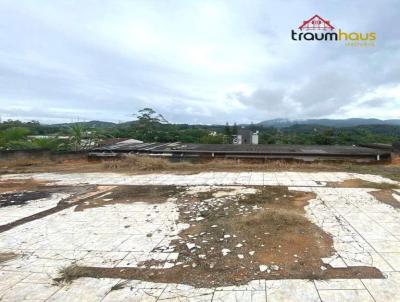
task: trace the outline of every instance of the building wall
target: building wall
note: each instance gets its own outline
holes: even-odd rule
[[[241,131],[239,134],[234,136],[233,140],[233,144],[258,144],[258,133],[253,133],[250,131]]]
[[[251,144],[258,144],[258,133],[254,133],[253,135],[252,133]]]

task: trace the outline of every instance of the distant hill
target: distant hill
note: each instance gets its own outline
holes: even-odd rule
[[[53,124],[48,126],[57,127],[69,127],[75,124],[80,124],[88,128],[111,128],[117,126],[118,124],[110,122],[100,121],[91,121],[87,122],[77,122],[71,123]]]
[[[383,120],[371,118],[367,119],[359,118],[350,118],[348,119],[314,119],[298,120],[280,119],[276,119],[263,121],[257,124],[258,125],[266,127],[271,127],[282,128],[289,127],[295,125],[315,125],[333,127],[347,127],[367,125],[393,125],[400,126],[400,119],[395,119]]]
[[[343,127],[336,127],[321,125],[309,124],[311,125],[305,124],[296,124],[288,127],[280,128],[279,127],[279,131],[290,133],[298,133],[296,134],[305,133],[311,133],[322,132],[329,129],[332,129],[336,132],[361,132],[365,131],[376,134],[383,135],[400,136],[400,125],[388,125],[382,124],[377,127],[377,125],[363,125]]]
[[[266,120],[254,125],[266,127],[285,128],[293,126],[300,125],[334,127],[351,127],[355,126],[376,125],[387,125],[400,126],[400,119],[381,120],[372,118],[368,119],[356,118],[351,118],[347,119],[312,119],[300,120],[278,119]],[[128,127],[135,123],[135,121],[124,122],[122,123],[117,123],[101,121],[97,121],[84,122],[71,123],[53,124],[47,126],[58,127],[69,127],[75,124],[81,124],[88,128],[103,128]],[[209,127],[213,126],[207,125],[202,125],[197,126]],[[215,126],[222,126],[220,125],[212,125]],[[247,125],[241,125],[244,126],[249,126]]]

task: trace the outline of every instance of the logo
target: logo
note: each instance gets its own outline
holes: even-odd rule
[[[318,15],[314,15],[314,16],[307,20],[303,21],[297,30],[291,30],[291,39],[294,41],[324,41],[345,42],[345,46],[374,46],[375,41],[377,37],[375,32],[362,33],[360,32],[346,32],[341,29],[336,30],[329,20],[324,19]]]
[[[299,27],[300,30],[333,30],[334,28],[330,23],[330,21],[324,19],[317,15],[313,16],[313,17],[306,21],[303,21],[303,24],[300,26]]]

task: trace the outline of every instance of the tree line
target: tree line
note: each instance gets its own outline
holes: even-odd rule
[[[230,124],[220,125],[204,125],[172,124],[162,115],[149,108],[145,108],[135,113],[135,121],[118,124],[99,122],[76,123],[53,125],[44,125],[36,121],[24,122],[16,120],[11,120],[0,123],[0,150],[43,149],[62,151],[78,151],[92,148],[104,141],[120,138],[132,138],[146,142],[174,142],[212,144],[232,144],[232,137],[237,134],[240,128],[244,128],[259,132],[259,144],[268,144],[343,145],[353,145],[371,143],[392,143],[400,140],[400,126],[384,125],[371,125],[335,128],[315,125],[296,125],[284,128],[264,127],[256,124],[244,125]]]

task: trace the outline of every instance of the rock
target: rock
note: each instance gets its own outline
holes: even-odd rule
[[[164,265],[164,269],[166,269],[171,268],[175,266],[175,264],[170,262],[166,262]]]
[[[271,265],[271,270],[275,270],[275,271],[279,270],[279,266],[277,265]]]
[[[249,253],[252,257],[255,253],[255,251],[250,251]]]
[[[244,259],[244,255],[240,254],[237,255],[239,259]]]
[[[223,250],[222,248],[222,252],[223,256],[225,256],[229,253],[232,252],[228,249],[224,248]]]
[[[263,272],[267,270],[268,270],[269,266],[268,268],[268,265],[260,265],[259,268],[261,272]]]
[[[193,243],[186,243],[186,245],[188,248],[190,250],[196,247],[197,246]]]
[[[239,248],[243,246],[241,243],[240,243],[235,246]]]

